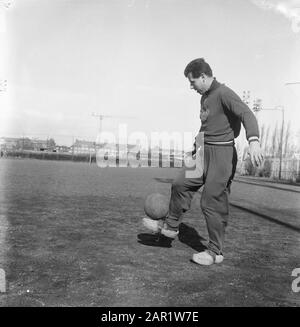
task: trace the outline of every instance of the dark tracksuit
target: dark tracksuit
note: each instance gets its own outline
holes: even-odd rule
[[[242,123],[246,131],[247,140],[259,137],[258,125],[255,117],[249,108],[238,96],[238,95],[225,85],[218,82],[214,79],[209,90],[201,97],[201,110],[200,114],[201,124],[200,132],[204,132],[204,164],[203,175],[198,178],[186,178],[186,167],[183,168],[172,184],[169,212],[166,221],[170,229],[177,229],[182,219],[183,213],[189,209],[194,193],[202,186],[204,186],[201,198],[201,208],[205,217],[208,230],[209,238],[208,249],[218,254],[222,254],[226,226],[228,221],[229,209],[228,197],[229,187],[235,173],[237,158],[236,150],[234,146],[234,139],[239,135]],[[221,146],[220,142],[227,143]]]

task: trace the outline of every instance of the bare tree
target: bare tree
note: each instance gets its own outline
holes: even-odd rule
[[[277,154],[278,148],[277,143],[278,145],[278,130],[277,125],[276,123],[275,129],[274,129],[272,137],[271,150],[272,157],[275,157]]]
[[[290,143],[289,145],[290,135],[291,137],[290,130],[290,126],[291,124],[289,120],[287,127],[286,126],[285,136],[284,141],[285,139],[284,152],[284,157],[287,157],[289,153]]]
[[[271,126],[268,126],[265,137],[265,142],[263,148],[263,150],[267,156],[269,154],[268,151],[269,153],[268,145],[269,141],[270,127]]]
[[[265,134],[265,125],[263,124],[260,130],[260,141],[262,145],[264,140]]]

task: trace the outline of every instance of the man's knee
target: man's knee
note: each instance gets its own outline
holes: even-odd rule
[[[172,191],[180,193],[191,192],[196,192],[203,184],[203,182],[201,178],[194,179],[190,178],[186,178],[186,169],[182,169],[175,179],[173,180],[172,185]]]
[[[185,188],[186,190],[184,183],[182,179],[178,178],[176,178],[172,183],[172,191],[174,191],[178,193],[184,192]]]

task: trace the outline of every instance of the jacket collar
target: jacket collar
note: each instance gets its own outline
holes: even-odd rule
[[[209,90],[205,92],[205,94],[209,94],[210,93],[216,89],[220,86],[221,86],[221,82],[220,84],[216,79],[217,78],[214,78],[212,83],[209,89],[207,89]]]

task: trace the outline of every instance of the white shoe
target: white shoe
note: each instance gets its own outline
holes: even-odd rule
[[[143,219],[143,225],[148,229],[155,233],[160,233],[165,236],[171,238],[175,238],[179,233],[179,231],[176,231],[168,229],[167,228],[166,224],[162,219],[156,220],[146,217],[144,218]]]
[[[165,229],[166,225],[165,223],[164,226],[161,230],[161,232],[160,230],[161,234],[169,238],[174,238],[172,239],[176,238],[176,237],[179,233],[179,231],[171,230],[166,228]]]
[[[144,218],[143,219],[143,225],[148,229],[155,233],[158,233],[161,229],[163,226],[163,221],[162,219],[156,220],[146,217]]]
[[[196,263],[202,265],[211,265],[215,263],[220,263],[222,262],[224,258],[223,255],[212,255],[208,250],[201,252],[194,254],[193,253],[192,260]]]

